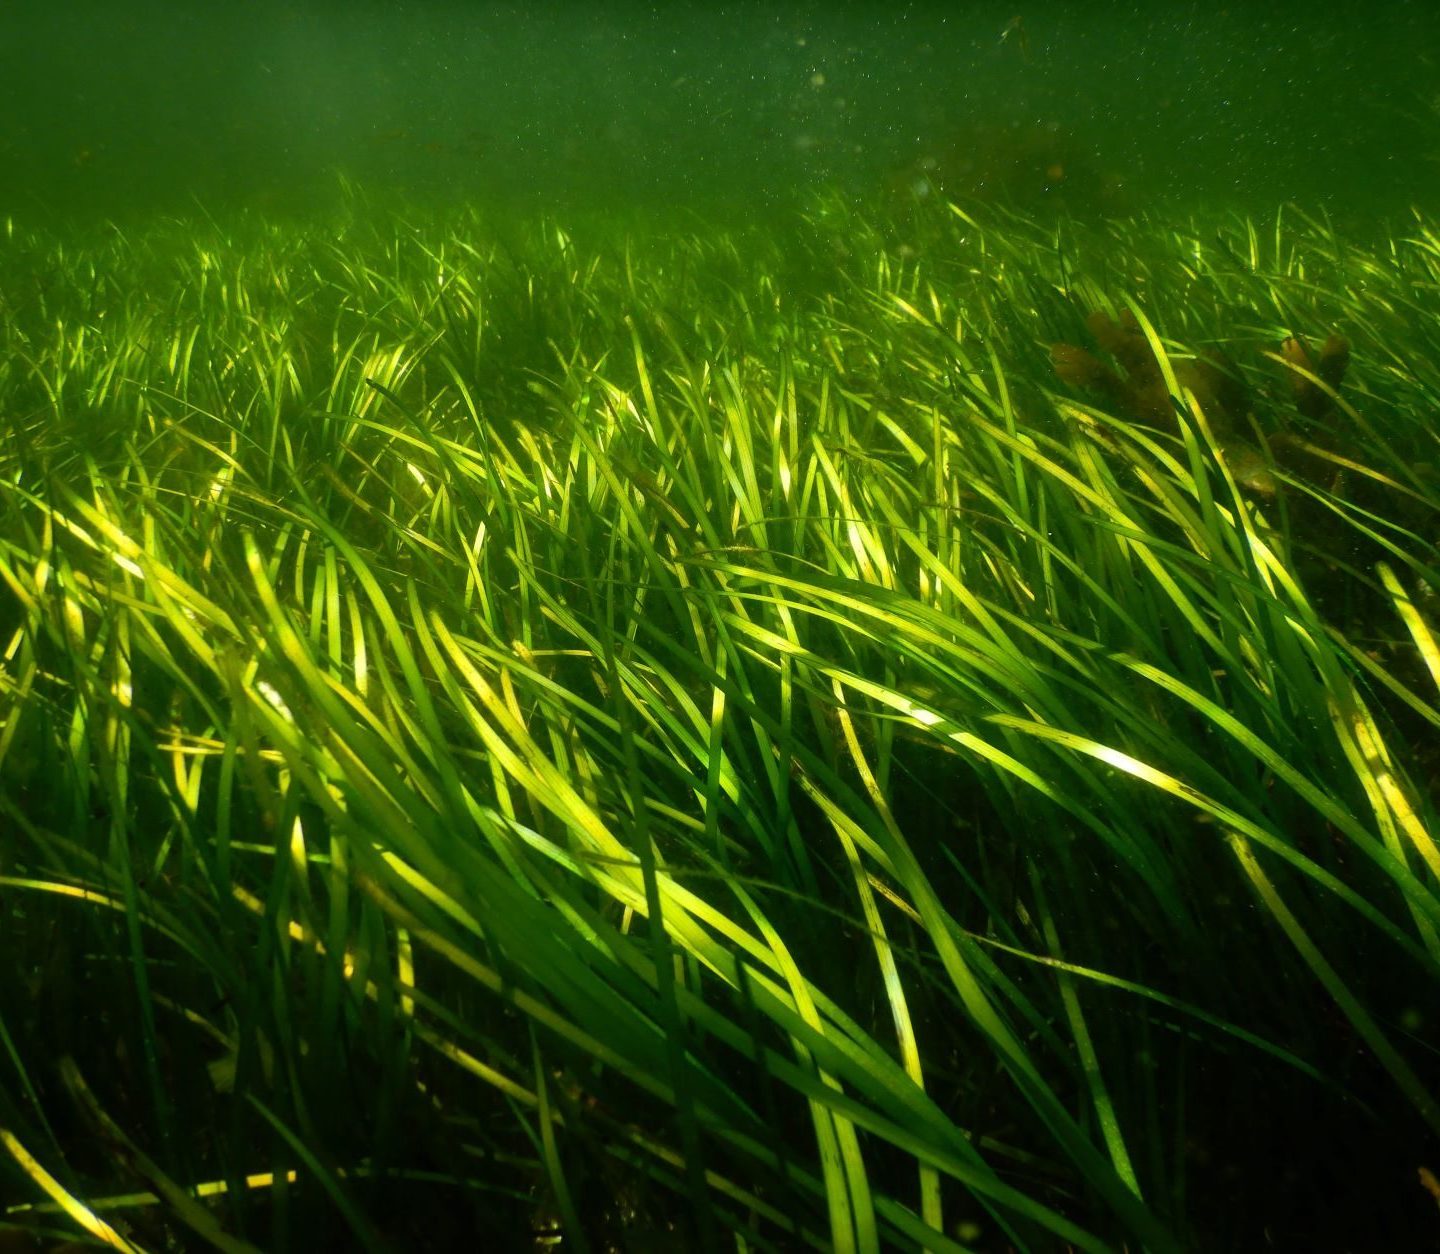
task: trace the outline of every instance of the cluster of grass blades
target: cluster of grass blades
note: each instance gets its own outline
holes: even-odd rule
[[[1440,980],[1440,851],[1435,844],[1438,321],[1440,231],[1425,219],[1363,244],[1287,210],[1274,223],[1134,221],[1099,231],[941,205],[882,222],[836,200],[775,232],[629,231],[356,204],[344,220],[304,225],[206,219],[66,236],[7,222],[0,274],[0,1221],[14,1240],[92,1239],[122,1249],[468,1249],[481,1231],[508,1248],[941,1250],[1395,1248],[1440,1220],[1435,991]],[[1049,345],[1080,341],[1093,311],[1126,312],[1168,383],[1174,421],[1147,425],[1054,377]],[[1248,488],[1177,362],[1219,347],[1243,379],[1266,490]],[[1344,389],[1299,415],[1287,337],[1341,330],[1353,348]],[[1276,432],[1308,451],[1299,467],[1270,455]]]

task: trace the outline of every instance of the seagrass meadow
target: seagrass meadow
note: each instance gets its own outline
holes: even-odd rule
[[[1129,1251],[1428,1248],[1440,1231],[1440,867],[1436,815],[1439,751],[1440,221],[1420,213],[1362,234],[1287,207],[1266,217],[1140,213],[1101,225],[931,197],[892,205],[821,194],[785,225],[594,221],[390,201],[352,191],[328,217],[227,210],[73,227],[19,214],[0,223],[0,1213],[7,1251],[86,1241],[124,1250],[734,1250]]]

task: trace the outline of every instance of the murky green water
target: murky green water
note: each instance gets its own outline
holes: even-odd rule
[[[1289,197],[1343,211],[1402,210],[1440,190],[1440,7],[1424,4],[848,4],[245,4],[26,0],[6,5],[0,61],[0,209],[121,214],[137,206],[233,201],[300,209],[335,191],[335,170],[368,185],[446,196],[647,208],[674,205],[762,212],[835,182],[863,197],[942,183],[953,194],[1007,194],[1027,205],[1059,201],[1096,213],[1168,200],[1233,202],[1255,212]]]

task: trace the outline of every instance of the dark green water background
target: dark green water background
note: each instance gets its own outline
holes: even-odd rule
[[[641,208],[673,204],[762,214],[832,182],[864,197],[891,186],[924,154],[996,135],[1050,133],[1068,168],[1100,175],[1132,205],[1223,202],[1259,212],[1285,198],[1358,215],[1440,203],[1440,3],[1034,4],[541,3],[181,3],[176,0],[13,0],[0,6],[0,212],[117,215],[202,201],[299,210],[335,194],[337,170],[363,185],[441,196]]]

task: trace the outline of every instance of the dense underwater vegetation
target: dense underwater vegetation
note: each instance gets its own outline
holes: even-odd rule
[[[1440,7],[1421,3],[1041,5],[255,0],[14,0],[0,16],[0,1251],[319,1250],[1372,1251],[1428,1248],[1440,1227],[1439,1004],[1440,414]]]
[[[933,195],[870,206],[823,194],[786,227],[625,226],[377,201],[352,190],[334,216],[301,221],[253,212],[84,227],[5,220],[0,266],[0,1059],[5,1224],[57,1241],[82,1229],[120,1249],[450,1249],[491,1233],[501,1248],[1062,1249],[1404,1248],[1436,1223],[1437,776],[1440,222],[1421,214],[1366,240],[1289,207],[1267,219],[1142,213],[1098,225]]]

